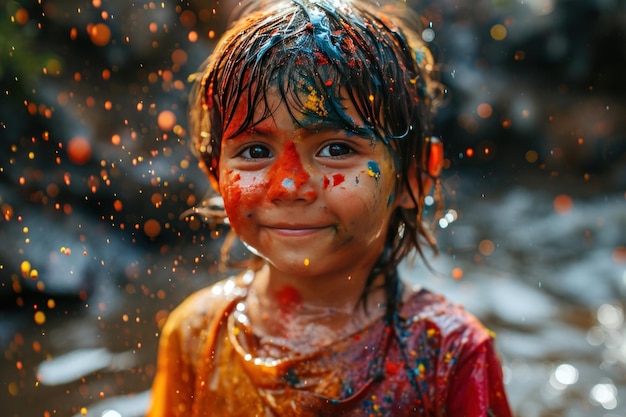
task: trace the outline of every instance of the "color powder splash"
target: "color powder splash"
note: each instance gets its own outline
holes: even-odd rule
[[[293,141],[289,141],[285,145],[283,152],[268,172],[267,177],[269,181],[269,188],[267,193],[267,197],[272,200],[286,198],[291,194],[299,192],[301,186],[309,180],[309,175],[302,165],[294,143]]]
[[[373,161],[369,161],[367,164],[368,171],[367,171],[369,176],[375,178],[377,182],[380,178],[380,174],[381,175],[379,166],[377,162]]]
[[[279,309],[284,313],[289,313],[302,304],[302,298],[300,294],[294,287],[290,286],[285,286],[277,291],[275,295],[278,305]]]
[[[345,176],[342,174],[336,174],[332,175],[332,185],[333,187],[339,185],[345,181]],[[331,180],[329,177],[325,176],[323,178],[323,189],[327,189],[330,184],[331,186]]]

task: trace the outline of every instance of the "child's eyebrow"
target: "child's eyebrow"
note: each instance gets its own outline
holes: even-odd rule
[[[265,128],[257,126],[253,126],[246,128],[239,131],[233,135],[225,135],[226,141],[235,140],[249,136],[255,135],[256,136],[267,137],[271,136],[272,132],[272,128]]]
[[[354,135],[366,139],[370,139],[374,137],[374,130],[368,126],[354,126],[352,127],[332,122],[324,121],[298,126],[296,129],[303,138],[309,137],[323,133],[331,133],[333,132],[346,134],[350,136]],[[261,123],[247,128],[232,136],[226,137],[226,140],[236,140],[239,138],[250,136],[256,136],[262,138],[269,138],[276,134],[277,130],[275,126]]]
[[[308,137],[319,133],[332,132],[341,132],[350,135],[359,136],[365,138],[370,138],[373,136],[374,132],[372,128],[368,126],[360,125],[349,126],[331,121],[323,121],[311,124],[304,127],[303,129],[308,132]]]

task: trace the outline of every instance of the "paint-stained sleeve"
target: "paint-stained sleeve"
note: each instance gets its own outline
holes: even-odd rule
[[[488,338],[465,355],[461,356],[451,379],[447,398],[446,415],[458,417],[512,417],[504,387],[502,368],[494,348],[493,339]]]
[[[194,372],[190,356],[183,348],[187,341],[183,335],[187,334],[183,318],[186,309],[180,307],[172,313],[163,329],[160,339],[157,362],[157,370],[152,388],[150,406],[146,417],[173,417],[190,415],[190,406],[193,401]]]
[[[204,380],[199,376],[206,376],[208,368],[202,366],[210,362],[211,357],[204,357],[205,351],[213,346],[215,339],[215,332],[219,325],[224,309],[240,296],[241,279],[237,278],[222,281],[194,293],[181,303],[169,316],[160,337],[157,361],[157,369],[151,392],[151,399],[148,412],[145,417],[187,417],[195,415],[198,401],[197,395],[198,384]]]

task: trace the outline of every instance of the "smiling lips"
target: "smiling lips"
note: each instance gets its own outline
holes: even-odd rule
[[[283,224],[279,225],[265,226],[263,227],[279,235],[292,237],[307,236],[311,235],[328,228],[328,226],[321,226],[299,225],[286,225]]]

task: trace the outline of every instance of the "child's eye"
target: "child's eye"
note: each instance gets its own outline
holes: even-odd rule
[[[319,151],[318,156],[323,157],[340,157],[354,152],[352,148],[346,144],[340,143],[332,143],[325,146]]]
[[[262,145],[258,144],[254,144],[244,149],[239,155],[241,157],[245,159],[255,159],[268,158],[272,156],[270,150],[266,147]]]

